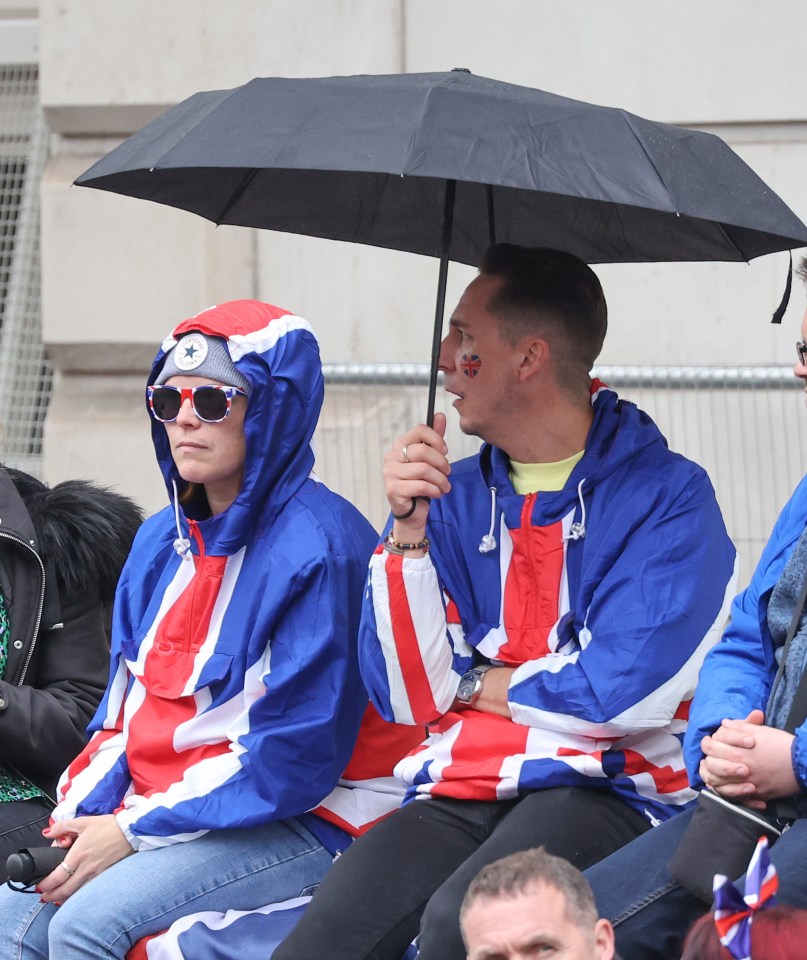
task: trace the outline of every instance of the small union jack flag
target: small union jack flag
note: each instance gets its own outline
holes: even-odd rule
[[[745,897],[741,895],[737,889],[725,876],[716,875],[714,879],[715,909],[715,922],[720,941],[736,960],[751,960],[751,927],[756,911],[775,904],[775,896],[778,886],[778,879],[775,868],[769,861],[767,838],[761,837],[750,862],[745,881]]]
[[[481,359],[476,355],[469,355],[465,354],[461,360],[460,367],[462,371],[467,377],[472,378],[477,375],[481,366]]]

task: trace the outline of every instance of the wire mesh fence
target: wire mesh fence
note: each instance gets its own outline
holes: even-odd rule
[[[0,65],[0,408],[2,412],[2,458],[5,463],[38,474],[41,466],[42,429],[51,389],[51,371],[42,347],[40,311],[39,191],[48,145],[48,131],[38,103],[38,70],[34,65]]]
[[[788,367],[607,367],[594,373],[644,410],[656,421],[672,448],[703,465],[712,479],[727,525],[740,553],[741,579],[748,579],[782,505],[805,471],[807,434],[803,391]],[[342,364],[326,366],[326,402],[315,439],[318,476],[357,505],[378,529],[383,524],[388,511],[380,476],[382,457],[396,436],[424,418],[428,367],[397,364],[358,365]],[[451,412],[446,437],[452,461],[476,452],[480,441],[461,433]]]

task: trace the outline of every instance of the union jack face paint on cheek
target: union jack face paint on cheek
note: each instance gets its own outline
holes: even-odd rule
[[[477,375],[481,367],[481,360],[479,356],[466,354],[462,356],[460,363],[460,368],[465,376],[472,378]]]

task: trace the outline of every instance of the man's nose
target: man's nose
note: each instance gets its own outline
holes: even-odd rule
[[[441,342],[438,363],[438,369],[445,371],[449,371],[455,368],[454,351],[450,343],[451,335],[450,333],[445,336]]]

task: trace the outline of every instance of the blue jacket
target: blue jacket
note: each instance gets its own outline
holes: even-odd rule
[[[688,708],[705,653],[718,640],[734,588],[735,555],[707,476],[701,468],[669,450],[662,435],[647,415],[600,384],[593,397],[594,417],[584,454],[561,491],[520,496],[513,490],[505,452],[485,445],[480,454],[452,466],[450,493],[432,503],[428,520],[431,553],[422,558],[404,558],[378,550],[373,558],[360,635],[362,672],[376,706],[387,719],[429,726],[429,739],[395,768],[413,796],[450,796],[469,799],[505,799],[541,788],[569,785],[608,789],[651,819],[663,819],[692,800],[680,749]],[[512,720],[477,711],[451,709],[461,675],[473,662],[514,666],[508,698]],[[480,541],[489,532],[495,536],[496,548],[480,553]]]
[[[357,510],[314,478],[311,442],[324,394],[317,342],[306,322],[280,309],[252,301],[238,301],[211,308],[179,325],[163,345],[153,367],[151,383],[180,335],[193,329],[225,338],[232,360],[253,386],[245,419],[246,458],[242,488],[230,507],[214,517],[195,520],[170,506],[147,521],[139,532],[119,584],[114,611],[111,679],[91,728],[94,734],[87,748],[63,775],[56,818],[115,812],[122,830],[137,850],[190,839],[210,829],[250,826],[305,813],[331,793],[348,761],[367,702],[358,669],[356,639],[363,580],[376,535]],[[152,422],[154,446],[171,498],[186,487],[172,460],[164,426]],[[190,541],[190,556],[182,557],[173,544],[184,538]]]
[[[704,735],[713,733],[724,718],[743,719],[754,709],[765,710],[777,670],[773,643],[767,624],[767,608],[771,593],[807,524],[807,476],[800,483],[781,513],[760,558],[749,586],[734,599],[731,609],[731,620],[718,645],[708,654],[702,670],[690,717],[690,724],[685,741],[685,755],[691,781],[695,786],[703,785],[697,769],[703,756],[700,744]],[[794,773],[807,790],[807,722],[797,729],[793,752]]]

